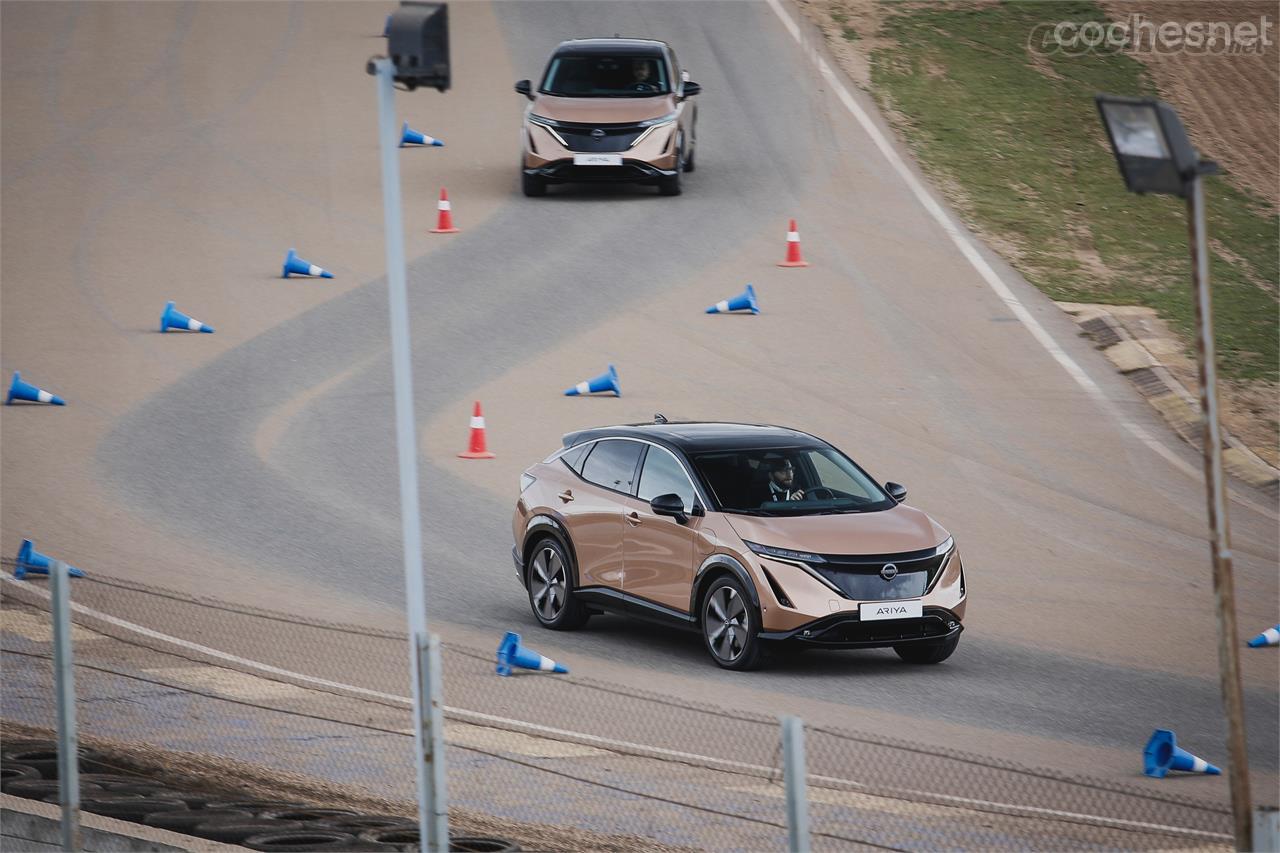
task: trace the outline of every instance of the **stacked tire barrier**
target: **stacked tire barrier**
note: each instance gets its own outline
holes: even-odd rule
[[[357,811],[296,802],[255,799],[234,799],[198,791],[176,790],[160,781],[136,774],[115,772],[104,756],[90,750],[79,750],[81,807],[83,811],[260,851],[410,851],[420,849],[417,821],[390,815],[363,814]],[[20,741],[6,744],[0,751],[0,791],[6,794],[53,803],[60,802],[56,745],[47,741]],[[519,851],[518,845],[501,839],[460,837],[451,839],[450,849],[472,853]]]

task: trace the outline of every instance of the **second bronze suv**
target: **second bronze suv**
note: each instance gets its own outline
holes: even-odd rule
[[[686,80],[671,46],[656,40],[611,38],[570,40],[557,46],[535,91],[530,79],[517,82],[514,89],[530,99],[521,132],[522,146],[521,187],[526,196],[543,196],[549,183],[612,181],[638,182],[656,185],[663,195],[680,195],[682,173],[694,171],[696,142],[696,107],[689,99],[700,92],[699,84]]]
[[[938,663],[956,650],[966,605],[965,572],[953,538],[926,514],[903,504],[905,489],[893,483],[881,485],[836,448],[804,432],[779,427],[735,424],[659,422],[585,430],[564,436],[564,447],[524,473],[513,523],[515,569],[540,624],[553,629],[580,628],[594,612],[618,611],[701,632],[708,653],[722,668],[747,669],[757,664],[765,643],[787,641],[825,648],[891,647],[908,663]]]

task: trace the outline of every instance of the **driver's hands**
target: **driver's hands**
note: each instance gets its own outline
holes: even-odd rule
[[[791,491],[791,500],[803,500],[805,497],[805,493],[803,489],[799,489]]]

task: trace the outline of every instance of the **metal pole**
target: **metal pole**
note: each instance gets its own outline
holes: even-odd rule
[[[787,716],[782,718],[782,734],[783,762],[788,834],[788,850],[792,853],[810,853],[810,832],[807,799],[807,776],[805,755],[803,722],[799,717]]]
[[[81,851],[80,805],[77,728],[76,723],[72,641],[69,602],[69,572],[66,564],[60,560],[53,560],[50,567],[52,622],[54,646],[54,679],[56,687],[57,737],[58,747],[59,797],[62,813],[60,829],[62,848],[67,851]]]
[[[1280,809],[1274,806],[1260,806],[1255,810],[1253,825],[1253,849],[1257,851],[1275,851],[1280,850]]]
[[[423,685],[431,684],[432,674],[421,672],[424,661],[418,650],[427,634],[426,599],[422,559],[416,437],[411,375],[411,355],[406,284],[402,210],[397,151],[400,137],[397,131],[394,101],[394,64],[386,57],[374,60],[378,93],[380,144],[390,322],[405,582],[405,591],[414,718],[415,767],[417,776],[420,840],[423,853],[448,850],[447,804],[443,786],[436,787],[437,777],[443,778],[443,752],[436,751],[441,736],[432,730],[433,717],[424,707]],[[428,654],[424,663],[429,667],[431,662]]]
[[[1197,329],[1197,350],[1203,423],[1202,439],[1207,490],[1214,591],[1218,625],[1218,643],[1221,689],[1228,727],[1229,782],[1235,829],[1236,850],[1252,850],[1252,815],[1242,691],[1239,665],[1229,524],[1227,513],[1216,378],[1216,358],[1209,283],[1209,270],[1202,179],[1196,175],[1190,181],[1188,210]]]
[[[421,687],[428,701],[424,705],[427,716],[425,726],[430,738],[431,755],[436,758],[428,769],[432,776],[434,797],[431,816],[435,829],[435,838],[441,841],[440,851],[448,850],[447,777],[445,766],[442,679],[442,667],[440,641],[437,635],[429,634],[424,648],[420,647],[419,657],[426,656],[426,665],[423,669],[427,679]]]

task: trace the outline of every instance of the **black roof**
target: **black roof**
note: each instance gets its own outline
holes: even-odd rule
[[[568,447],[587,441],[611,437],[624,437],[645,439],[672,446],[686,452],[763,448],[802,447],[821,447],[827,444],[807,433],[779,426],[712,422],[674,422],[637,424],[592,428],[569,433],[563,437],[564,446]]]
[[[553,55],[592,55],[625,56],[662,56],[667,46],[664,42],[655,40],[624,38],[589,38],[569,40],[561,43],[556,49]]]

